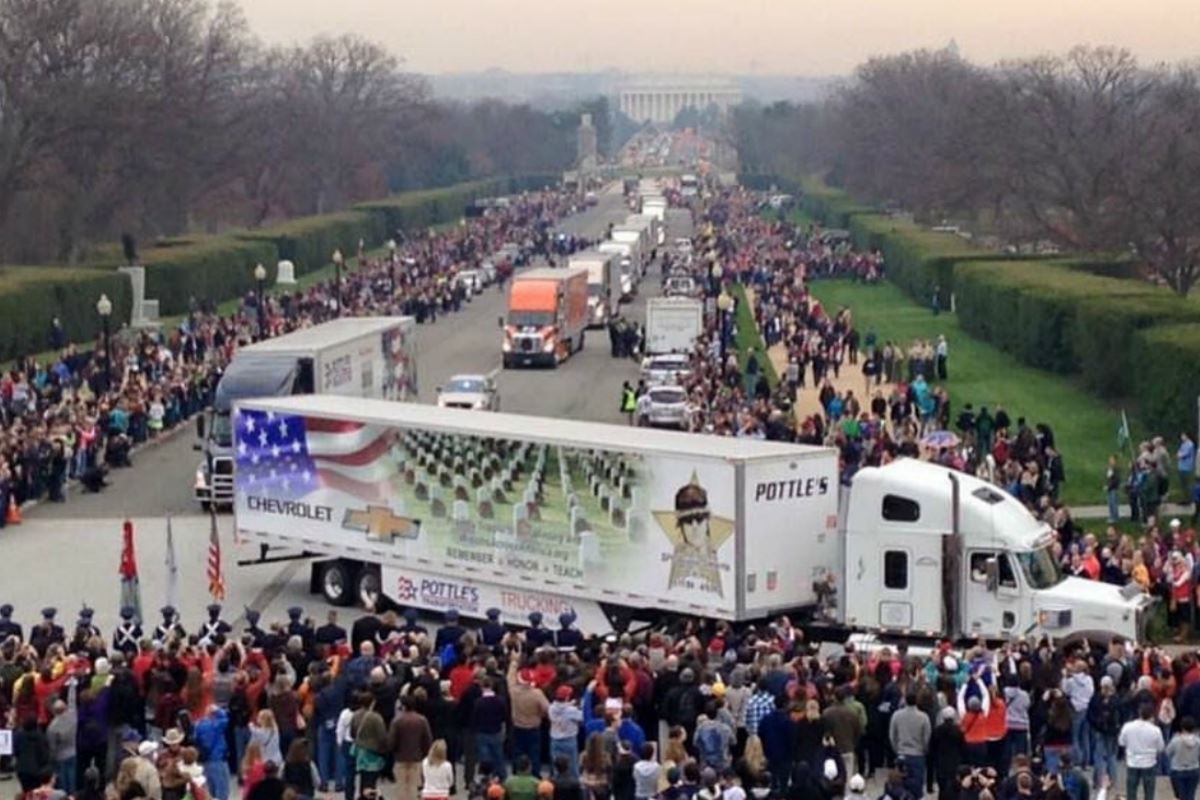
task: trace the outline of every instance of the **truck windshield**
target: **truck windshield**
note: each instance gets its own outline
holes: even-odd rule
[[[554,324],[554,313],[545,311],[510,311],[508,317],[508,324],[519,327],[542,327]]]
[[[224,447],[228,447],[232,445],[232,428],[231,415],[227,412],[223,413],[219,412],[213,414],[211,426],[211,437],[218,446]]]
[[[1015,553],[1027,581],[1033,589],[1045,589],[1053,587],[1063,580],[1064,575],[1050,550],[1048,546],[1029,551]]]

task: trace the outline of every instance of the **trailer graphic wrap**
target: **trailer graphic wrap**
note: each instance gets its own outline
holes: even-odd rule
[[[238,528],[251,535],[351,550],[382,563],[477,581],[523,582],[552,594],[729,617],[734,614],[735,467],[722,460],[701,462],[664,454],[634,454],[284,414],[242,407],[236,417]]]
[[[398,326],[383,332],[382,350],[385,369],[383,379],[383,399],[415,401],[418,395],[415,346],[416,336],[409,326]]]

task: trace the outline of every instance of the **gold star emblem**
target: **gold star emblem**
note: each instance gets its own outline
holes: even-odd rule
[[[653,517],[674,549],[672,553],[668,589],[680,587],[700,589],[724,597],[717,555],[722,545],[734,534],[734,521],[728,518],[712,515],[707,506],[707,494],[699,483],[697,474],[693,472],[691,481],[676,493],[676,510],[652,512]],[[701,545],[688,542],[682,529],[684,522],[695,523],[704,522],[704,541]]]

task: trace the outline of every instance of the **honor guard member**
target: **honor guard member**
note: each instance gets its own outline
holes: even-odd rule
[[[186,640],[187,636],[186,632],[182,625],[178,622],[176,609],[168,604],[160,609],[162,620],[155,628],[153,635],[154,641],[165,644],[170,639],[174,638],[182,642]]]
[[[12,605],[7,603],[0,606],[0,642],[5,641],[14,635],[18,640],[23,641],[23,629],[20,624],[12,620],[12,615],[14,610]]]
[[[535,650],[548,644],[553,644],[554,635],[552,631],[542,626],[543,616],[541,612],[535,611],[528,615],[530,626],[525,633],[525,640],[530,650]]]
[[[329,610],[327,618],[327,623],[316,630],[315,636],[315,640],[318,645],[324,645],[332,647],[339,643],[347,641],[347,634],[344,628],[340,627],[337,623],[338,618],[336,610]]]
[[[199,628],[199,645],[204,646],[214,645],[219,646],[225,643],[233,627],[219,617],[223,608],[220,604],[214,603],[207,606],[208,618]]]
[[[376,635],[383,626],[382,622],[376,614],[368,613],[355,620],[351,629],[351,643],[352,651],[356,656],[360,651],[360,647],[363,642],[370,641],[374,645],[376,641]]]
[[[126,605],[120,611],[121,622],[116,626],[113,635],[113,647],[115,651],[123,652],[129,659],[137,654],[142,636],[142,629],[135,619],[135,608]]]
[[[459,643],[466,631],[459,625],[459,613],[456,609],[450,608],[444,614],[444,623],[438,630],[435,641],[434,652],[439,655],[448,644],[457,651]],[[443,663],[443,669],[447,669],[453,665]]]
[[[498,648],[506,633],[506,629],[500,621],[501,612],[499,608],[488,608],[486,612],[487,619],[481,627],[480,633],[483,644],[489,648],[494,650]]]
[[[419,623],[419,613],[418,609],[410,607],[404,611],[405,624],[400,630],[402,634],[411,639],[420,636],[428,636],[427,628]]]
[[[259,625],[260,617],[260,612],[255,609],[247,607],[245,610],[245,615],[247,622],[247,626],[245,630],[245,635],[249,637],[253,648],[263,649],[266,643],[268,635]]]
[[[38,653],[40,657],[44,657],[47,650],[52,644],[65,644],[65,634],[63,628],[55,623],[56,609],[52,607],[42,609],[42,622],[32,628],[30,634],[30,642]]]
[[[315,634],[315,632],[310,624],[303,620],[304,610],[300,607],[294,605],[287,610],[289,621],[286,630],[287,636],[300,636],[306,648],[311,647]]]
[[[85,605],[80,611],[70,648],[70,652],[85,652],[88,648],[88,643],[93,637],[102,638],[100,630],[93,622],[94,610]]]
[[[560,627],[555,636],[555,645],[560,652],[573,653],[583,644],[583,636],[581,632],[572,626],[576,616],[569,612],[562,612],[559,617]]]

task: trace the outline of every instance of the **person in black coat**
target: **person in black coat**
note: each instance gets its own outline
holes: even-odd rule
[[[964,737],[954,708],[947,707],[942,710],[939,721],[932,734],[929,750],[932,760],[932,769],[938,786],[938,795],[941,800],[958,800],[960,785],[958,774],[963,761]]]
[[[53,764],[51,758],[49,744],[45,733],[37,727],[36,719],[26,719],[21,729],[15,733],[13,744],[14,765],[22,791],[28,793],[41,786],[45,775],[53,771]]]

